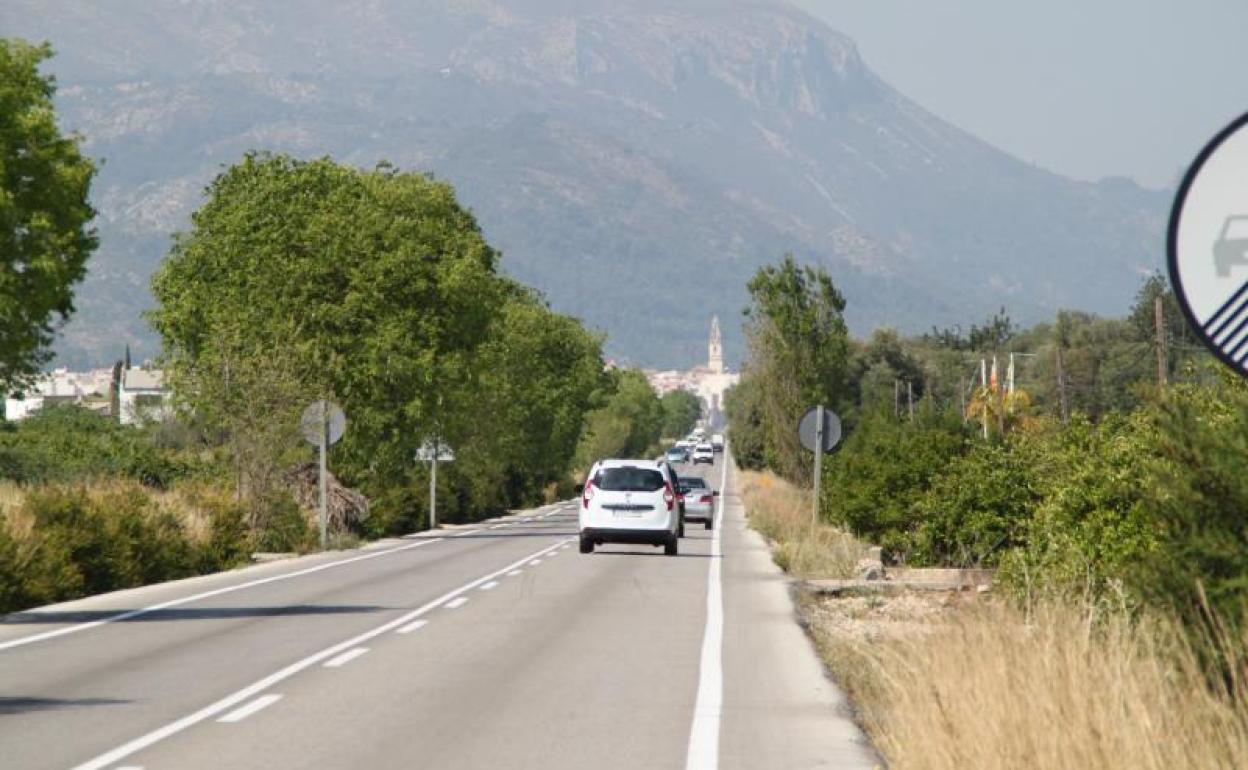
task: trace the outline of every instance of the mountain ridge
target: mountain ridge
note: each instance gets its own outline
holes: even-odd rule
[[[128,341],[142,357],[156,354],[156,342],[137,317],[146,299],[145,282],[213,174],[251,149],[264,149],[371,166],[384,159],[401,168],[425,170],[451,182],[504,256],[503,269],[545,292],[553,306],[608,332],[611,355],[656,367],[686,366],[702,359],[710,315],[731,320],[746,303],[745,283],[756,268],[787,252],[827,268],[848,298],[851,327],[860,332],[882,323],[913,330],[972,321],[1004,304],[1022,321],[1039,320],[1063,305],[1114,313],[1126,307],[1142,272],[1158,267],[1166,196],[1119,180],[1078,183],[1023,163],[927,112],[874,75],[848,37],[780,2],[703,1],[674,10],[655,2],[615,3],[357,0],[286,7],[229,0],[174,3],[117,2],[108,13],[69,2],[18,1],[0,14],[0,28],[53,41],[62,123],[83,132],[89,154],[106,158],[95,192],[103,244],[59,347],[64,360],[107,360]],[[744,355],[740,330],[729,320],[724,329],[727,358],[736,365]]]

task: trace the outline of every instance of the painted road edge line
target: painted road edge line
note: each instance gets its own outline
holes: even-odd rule
[[[114,622],[124,621],[134,617],[233,592],[306,575],[333,568],[409,550],[452,538],[468,536],[486,530],[482,529],[471,529],[440,537],[428,538],[393,548],[373,552],[288,573],[277,575],[211,590],[124,612],[96,620],[39,633],[0,643],[0,651],[84,631]],[[487,527],[493,529],[509,525],[505,523]],[[35,609],[25,611],[34,616],[39,612]]]
[[[327,668],[338,668],[343,666],[361,656],[369,652],[369,648],[363,647],[357,647],[340,654],[322,665]]]
[[[165,725],[74,767],[73,770],[102,770],[139,751],[230,709],[294,675],[342,652],[404,625],[484,583],[558,547],[572,539],[568,537],[448,592],[418,608],[382,625],[299,660],[195,712]]]
[[[265,694],[246,704],[235,709],[217,720],[220,723],[237,723],[280,700],[283,696],[279,694]]]
[[[120,613],[100,619],[49,631],[0,643],[1,651],[78,632],[193,602],[271,583],[295,578],[333,568],[409,550],[439,542],[445,538],[430,538],[385,550],[372,552],[291,572],[215,589]],[[30,614],[38,614],[36,610]]]
[[[712,531],[710,565],[708,570],[706,624],[702,648],[697,696],[690,733],[685,770],[716,770],[718,766],[718,754],[721,723],[723,678],[722,661],[723,621],[721,535],[723,526],[728,458],[725,452],[720,489],[718,520]]]

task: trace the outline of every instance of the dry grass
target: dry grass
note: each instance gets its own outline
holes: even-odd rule
[[[142,486],[138,482],[118,479],[103,479],[70,485],[85,489],[88,496],[95,500],[117,493],[137,490],[147,495],[153,502],[155,511],[170,512],[181,522],[188,538],[194,542],[203,542],[210,536],[211,508],[226,505],[233,499],[229,492],[210,485],[186,483],[167,490],[156,490]],[[22,507],[29,487],[10,481],[0,481],[0,522],[6,525],[13,536],[20,541],[32,535],[34,520]]]
[[[738,476],[743,501],[751,523],[758,531],[773,542],[773,557],[779,566],[795,576],[806,578],[845,578],[854,576],[857,563],[865,554],[866,548],[849,534],[825,524],[811,525],[811,494],[770,473],[742,471]]]
[[[894,770],[963,770],[967,768],[1096,768],[1101,769],[1248,768],[1248,711],[1242,691],[1234,694],[1211,687],[1193,651],[1175,624],[1164,620],[1133,618],[1123,611],[1106,614],[1054,601],[1033,609],[1031,616],[1000,601],[971,602],[955,595],[939,600],[944,607],[933,613],[930,602],[910,613],[897,613],[863,635],[860,624],[843,622],[845,613],[862,614],[857,605],[837,606],[846,600],[806,598],[804,612],[824,658],[848,690],[873,741]]]

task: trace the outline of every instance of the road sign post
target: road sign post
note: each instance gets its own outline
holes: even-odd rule
[[[448,462],[454,460],[454,453],[450,448],[441,443],[440,439],[436,437],[425,442],[418,450],[416,454],[417,461],[430,461],[430,487],[429,491],[430,509],[429,528],[434,530],[437,526],[437,469],[439,462]]]
[[[344,412],[337,404],[324,400],[319,400],[309,405],[304,411],[300,420],[300,430],[305,439],[319,449],[318,508],[319,534],[320,546],[322,550],[327,546],[327,474],[327,459],[328,447],[340,440],[345,431],[346,421]]]
[[[815,443],[815,452],[812,513],[811,525],[813,530],[817,523],[820,497],[821,471],[823,448],[823,440],[825,416],[823,405],[818,405],[817,409]]]
[[[830,452],[839,444],[842,434],[842,427],[839,417],[833,412],[822,405],[818,405],[807,410],[799,422],[798,429],[798,436],[800,444],[815,455],[814,464],[813,495],[811,527],[817,524],[820,495],[822,455],[826,452]]]

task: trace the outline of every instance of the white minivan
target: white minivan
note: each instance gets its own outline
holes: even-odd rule
[[[669,463],[645,460],[612,459],[595,462],[584,485],[578,485],[581,502],[578,515],[581,553],[591,553],[596,545],[607,543],[647,544],[664,547],[666,555],[675,556],[678,552],[678,540],[682,532],[682,510],[677,496],[679,485],[676,475]]]

